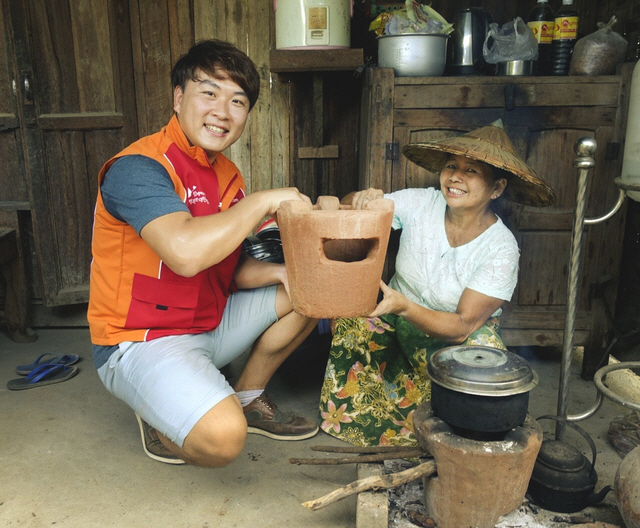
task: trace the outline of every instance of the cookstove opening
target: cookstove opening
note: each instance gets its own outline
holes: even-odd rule
[[[368,239],[323,239],[323,250],[325,255],[328,260],[344,262],[350,263],[355,262],[364,261],[378,249],[379,243],[379,238],[372,238]]]

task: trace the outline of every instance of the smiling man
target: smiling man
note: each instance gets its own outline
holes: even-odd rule
[[[95,367],[107,390],[128,404],[136,413],[145,453],[155,460],[173,464],[188,463],[204,467],[224,466],[240,454],[248,431],[276,439],[295,440],[311,437],[319,430],[315,422],[296,415],[284,416],[264,392],[267,382],[286,357],[301,344],[317,322],[291,311],[285,265],[259,261],[240,253],[243,240],[265,216],[274,214],[283,200],[311,201],[294,188],[276,189],[245,195],[245,185],[238,168],[221,153],[238,140],[259,94],[259,77],[253,62],[234,45],[212,39],[197,43],[177,62],[172,71],[174,116],[162,131],[140,139],[106,162],[100,173],[93,232],[90,299],[88,312]],[[252,351],[233,389],[219,370],[247,350]]]

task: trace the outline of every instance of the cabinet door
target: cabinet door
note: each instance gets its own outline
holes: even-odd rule
[[[20,132],[24,148],[36,252],[39,267],[41,296],[47,307],[88,301],[88,291],[92,219],[97,189],[97,174],[103,162],[136,138],[136,119],[128,1],[122,0],[3,0],[3,7],[15,46],[16,74]]]

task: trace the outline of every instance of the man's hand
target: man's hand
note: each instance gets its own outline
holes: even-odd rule
[[[282,201],[291,201],[289,200],[302,201],[311,204],[311,201],[309,197],[299,192],[298,188],[290,187],[291,188],[272,189],[258,192],[261,196],[261,197],[265,199],[268,210],[267,215],[274,216]]]

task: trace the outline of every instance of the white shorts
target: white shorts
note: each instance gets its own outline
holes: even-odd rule
[[[180,447],[195,424],[211,409],[222,400],[235,393],[219,369],[249,349],[257,338],[278,319],[275,306],[277,285],[253,290],[240,290],[229,297],[220,325],[213,331],[201,334],[189,334],[159,338],[148,342],[124,342],[119,344],[119,348],[97,372],[108,391],[125,402],[144,420]]]

